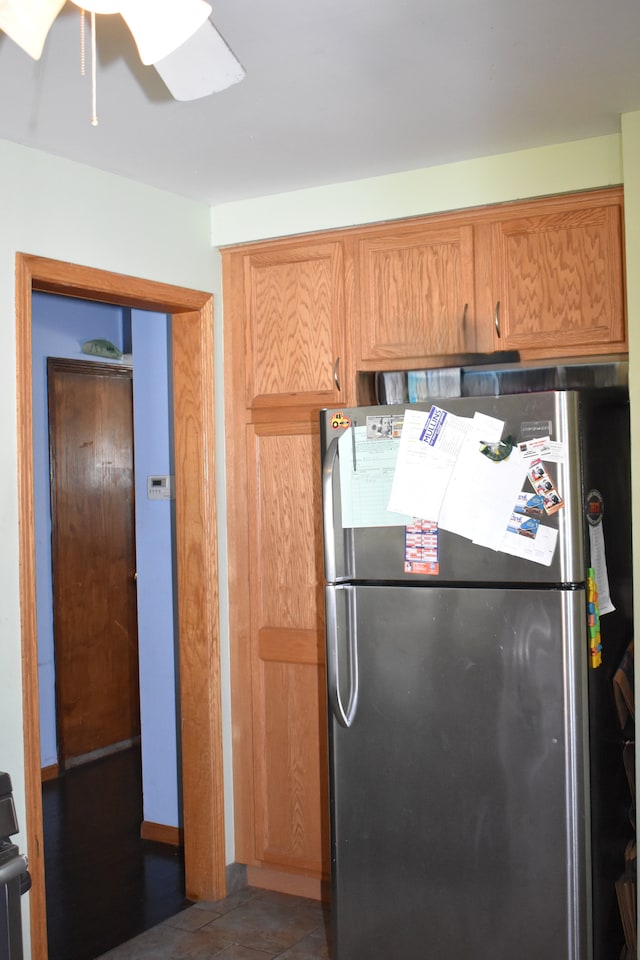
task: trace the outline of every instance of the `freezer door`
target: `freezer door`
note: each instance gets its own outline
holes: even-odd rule
[[[337,619],[336,647],[342,662],[330,675],[339,685],[344,712],[333,710],[330,723],[334,960],[483,960],[589,960],[591,954],[588,910],[588,820],[585,747],[584,594],[580,591],[553,591],[351,586],[334,588]],[[357,634],[349,649],[347,619],[356,616]]]
[[[549,392],[535,394],[443,400],[436,403],[457,416],[472,418],[476,410],[505,422],[503,436],[511,435],[516,441],[547,435],[560,444],[560,462],[545,464],[564,502],[564,507],[555,514],[541,518],[544,525],[559,531],[552,563],[548,566],[473,544],[470,539],[442,530],[438,532],[438,574],[433,575],[405,571],[405,526],[344,526],[351,518],[342,503],[341,471],[352,471],[357,480],[356,490],[364,490],[362,467],[358,475],[357,451],[338,439],[354,435],[353,428],[365,429],[371,418],[402,416],[407,407],[371,407],[341,411],[338,418],[333,411],[322,411],[321,432],[324,451],[323,484],[326,576],[328,580],[403,581],[437,580],[450,582],[577,583],[585,580],[585,566],[581,452],[581,396],[573,392]],[[605,431],[598,448],[604,463],[616,464],[619,451],[610,450],[609,432]],[[372,437],[366,449],[372,451],[390,449],[394,441]],[[478,509],[482,510],[483,498],[490,499],[492,490],[478,490]],[[375,467],[370,464],[366,483],[376,484]],[[428,410],[432,404],[415,404],[414,409]],[[525,480],[524,489],[533,494],[529,481]],[[384,485],[382,469],[378,481],[381,489]],[[387,481],[390,471],[386,463]]]

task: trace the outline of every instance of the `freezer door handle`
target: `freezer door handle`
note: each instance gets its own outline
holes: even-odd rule
[[[324,459],[322,475],[323,497],[324,547],[326,580],[333,582],[336,578],[336,544],[334,526],[334,511],[333,478],[335,467],[339,452],[339,437],[335,436],[329,445]]]
[[[356,714],[359,692],[358,650],[356,625],[355,594],[354,587],[343,585],[329,585],[325,587],[327,651],[327,684],[329,701],[333,714],[340,725],[346,728],[351,727]],[[347,667],[349,686],[348,705],[344,707],[340,690],[339,641],[338,613],[337,609],[338,591],[343,592],[346,598]]]
[[[1,866],[0,867],[0,886],[3,886],[20,877],[27,872],[28,865],[27,858],[23,855],[18,855]]]

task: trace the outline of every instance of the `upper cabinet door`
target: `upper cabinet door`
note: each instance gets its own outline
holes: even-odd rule
[[[621,199],[584,195],[579,203],[544,207],[544,201],[531,204],[531,212],[493,222],[490,227],[492,293],[491,316],[494,349],[518,349],[532,358],[626,351]]]
[[[322,406],[344,401],[341,396],[341,375],[346,375],[345,338],[345,296],[343,247],[340,242],[298,243],[243,255],[245,334],[246,403],[248,407],[306,405]]]
[[[384,361],[387,365],[395,361],[425,362],[435,356],[464,353],[475,349],[473,231],[470,225],[443,222],[385,228],[385,232],[360,239],[359,258],[361,290],[360,359],[366,362]]]

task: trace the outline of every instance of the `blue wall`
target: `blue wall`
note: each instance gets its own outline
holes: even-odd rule
[[[141,717],[143,761],[144,818],[148,822],[176,826],[181,823],[178,792],[176,688],[177,626],[172,598],[178,595],[174,588],[175,567],[173,554],[175,514],[175,501],[156,501],[147,499],[147,476],[174,474],[171,381],[170,323],[166,316],[133,310],[131,314],[131,323],[134,366],[134,415],[137,579]]]
[[[51,356],[93,360],[80,351],[83,340],[101,337],[129,352],[134,343],[134,444],[136,479],[136,529],[138,576],[138,609],[144,805],[144,820],[171,826],[179,826],[178,773],[176,754],[176,720],[173,587],[172,503],[146,501],[146,475],[170,473],[170,453],[172,449],[168,335],[168,317],[108,305],[37,293],[33,294],[33,341],[34,477],[40,708],[41,763],[43,767],[57,763],[53,631],[46,357]]]

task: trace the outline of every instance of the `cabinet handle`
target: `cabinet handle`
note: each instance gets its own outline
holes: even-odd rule
[[[495,305],[494,318],[494,322],[496,333],[498,338],[501,338],[500,321],[500,301],[498,300]]]
[[[334,364],[333,373],[333,379],[336,387],[339,392],[341,391],[339,376],[339,371],[340,357],[337,357]]]
[[[468,303],[465,303],[464,306],[462,316],[462,329],[464,335],[466,332],[466,324],[468,307]]]

